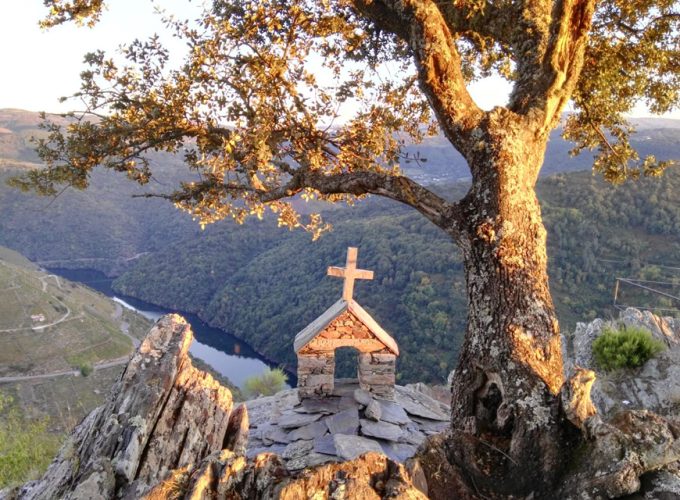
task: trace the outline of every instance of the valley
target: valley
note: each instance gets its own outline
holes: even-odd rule
[[[0,204],[4,216],[0,223],[0,243],[19,249],[33,260],[63,267],[97,269],[117,278],[113,286],[117,292],[171,309],[194,313],[209,324],[234,334],[266,357],[295,370],[291,339],[299,330],[333,302],[339,286],[324,275],[327,265],[340,261],[347,245],[359,246],[363,267],[375,270],[376,280],[358,285],[356,295],[371,314],[393,334],[402,347],[397,376],[400,383],[415,381],[442,382],[455,366],[466,321],[466,298],[461,258],[449,238],[406,207],[369,197],[355,207],[299,203],[306,211],[319,210],[334,229],[313,244],[308,234],[278,228],[272,219],[238,226],[227,220],[207,227],[204,231],[186,215],[162,200],[131,198],[145,190],[167,190],[187,172],[175,157],[153,156],[159,179],[144,189],[111,172],[96,172],[87,191],[68,190],[54,199],[39,198],[0,185]],[[613,289],[617,277],[677,281],[677,257],[680,253],[680,173],[671,167],[661,179],[644,179],[621,186],[609,185],[585,171],[567,172],[588,167],[589,158],[568,159],[568,144],[556,138],[550,143],[544,171],[554,173],[540,180],[538,191],[548,232],[551,285],[563,331],[571,331],[577,322],[614,314]],[[440,182],[439,194],[454,200],[466,191],[465,181],[453,182],[467,175],[441,138],[433,137],[417,148],[427,162],[401,165],[410,176],[431,175],[428,182]],[[37,125],[37,117],[7,112],[1,126],[14,133],[12,147],[0,145],[6,166],[0,172],[3,182],[22,168],[12,162],[33,161],[26,138]],[[636,146],[661,158],[679,158],[680,126],[673,120],[642,120]],[[353,366],[340,358],[340,373],[350,374]]]

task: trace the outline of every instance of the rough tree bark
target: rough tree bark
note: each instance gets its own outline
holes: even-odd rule
[[[561,345],[558,325],[548,285],[546,246],[546,236],[534,187],[545,149],[545,140],[537,139],[530,126],[516,119],[510,111],[498,109],[482,124],[483,144],[470,160],[474,176],[472,189],[462,203],[466,222],[459,240],[465,263],[468,297],[468,324],[461,358],[453,382],[451,460],[465,471],[478,490],[503,494],[521,494],[550,490],[559,472],[569,435],[558,412],[558,395],[563,382]]]

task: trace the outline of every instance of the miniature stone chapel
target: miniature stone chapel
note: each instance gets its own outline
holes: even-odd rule
[[[323,397],[332,395],[334,388],[335,359],[334,352],[336,348],[350,346],[358,349],[358,379],[361,388],[382,399],[394,399],[395,369],[396,357],[399,353],[397,343],[353,298],[354,280],[359,279],[373,280],[373,272],[357,268],[357,248],[349,247],[347,255],[346,268],[328,267],[328,275],[345,278],[342,297],[314,321],[296,335],[294,342],[294,348],[297,354],[298,366],[297,373],[299,398]]]

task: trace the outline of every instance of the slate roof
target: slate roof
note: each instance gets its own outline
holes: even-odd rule
[[[296,353],[298,352],[318,335],[334,320],[346,311],[350,312],[367,327],[370,332],[391,351],[396,355],[400,353],[396,342],[356,301],[352,300],[348,302],[341,298],[316,319],[296,335],[294,341],[294,349]]]

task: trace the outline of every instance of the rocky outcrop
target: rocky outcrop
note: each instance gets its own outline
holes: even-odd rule
[[[481,498],[477,486],[454,465],[452,458],[463,442],[451,438],[451,431],[439,432],[448,426],[448,405],[429,396],[436,394],[423,385],[395,388],[395,401],[380,400],[357,387],[354,381],[340,381],[333,397],[299,401],[295,390],[284,391],[273,397],[259,399],[234,409],[230,392],[191,364],[187,354],[192,335],[188,325],[180,316],[165,316],[155,325],[128,364],[103,405],[94,411],[80,424],[42,478],[11,492],[0,492],[0,497],[28,499],[133,498],[161,499],[238,498],[288,499],[311,498],[389,498],[416,499]],[[672,416],[661,416],[642,410],[620,412],[613,417],[594,414],[588,399],[588,389],[594,378],[588,369],[576,370],[561,393],[562,413],[573,424],[574,446],[561,460],[566,468],[553,498],[576,499],[601,499],[634,494],[636,499],[676,498],[680,487],[680,420]],[[490,453],[513,460],[499,442],[489,443],[481,436],[468,435],[463,438],[484,442]]]
[[[428,498],[424,493],[414,486],[410,474],[403,465],[394,462],[379,453],[368,453],[360,458],[342,463],[324,465],[293,476],[284,465],[279,456],[266,452],[250,460],[227,450],[209,457],[192,472],[183,471],[160,484],[147,496],[145,500],[163,500],[170,498],[205,499],[270,499],[289,500],[312,499],[350,499],[373,500],[385,499],[408,500],[424,500]]]
[[[661,318],[649,312],[630,308],[621,312],[618,320],[609,322],[597,319],[590,323],[579,323],[575,331],[565,344],[570,345],[565,363],[569,378],[562,390],[562,402],[565,416],[584,432],[585,438],[574,452],[560,494],[560,498],[587,499],[602,499],[631,495],[630,499],[680,498],[680,420],[677,415],[680,404],[680,319]],[[622,326],[642,327],[649,330],[654,338],[664,343],[668,349],[656,355],[640,368],[623,370],[613,373],[598,372],[592,357],[592,344],[606,327],[620,328]],[[587,396],[589,391],[597,411],[595,415]]]
[[[181,316],[170,315],[162,318],[152,329],[132,357],[117,383],[113,387],[105,404],[97,408],[75,429],[41,480],[27,484],[13,494],[15,498],[28,499],[62,498],[69,499],[126,497],[138,498],[165,477],[171,470],[191,466],[212,453],[222,450],[226,441],[235,447],[243,446],[236,437],[241,426],[244,410],[233,412],[232,394],[209,375],[194,368],[188,357],[188,350],[193,337],[189,326]]]
[[[568,375],[572,375],[578,367],[596,370],[596,379],[592,388],[591,397],[599,413],[605,417],[612,416],[619,411],[629,409],[645,409],[666,416],[678,415],[680,408],[680,319],[658,317],[648,311],[641,311],[631,307],[621,312],[618,320],[612,321],[595,320],[590,323],[579,323],[565,344],[572,345],[567,354],[566,365]],[[647,328],[654,338],[662,342],[667,348],[638,369],[623,370],[615,373],[605,373],[598,371],[592,357],[592,343],[606,327],[620,328],[620,326],[632,326]]]
[[[616,498],[638,493],[638,498],[663,498],[665,494],[671,494],[668,498],[679,498],[672,495],[672,488],[677,488],[678,476],[674,482],[672,476],[680,458],[680,420],[664,418],[648,411],[623,411],[605,423],[596,415],[586,422],[586,433],[588,438],[573,455],[572,469],[564,480],[560,493],[556,498],[579,500],[594,500]],[[659,496],[647,496],[654,490]],[[645,476],[650,484],[642,485]]]
[[[429,436],[447,429],[450,410],[449,406],[429,396],[422,384],[417,388],[395,386],[393,401],[381,399],[361,388],[358,379],[337,379],[331,395],[321,399],[310,398],[299,401],[296,388],[271,396],[246,402],[250,421],[250,436],[247,453],[250,458],[266,451],[281,454],[282,462],[291,472],[301,470],[315,465],[352,459],[368,451],[383,453],[396,462],[402,463],[415,454],[417,447]]]
[[[337,442],[341,457],[349,460],[300,471],[290,464],[301,463],[303,455],[323,455],[309,450],[308,443],[317,435],[320,424],[327,431],[329,425],[321,418],[331,414],[308,412],[277,413],[282,432],[298,436],[289,450],[279,456],[272,453],[252,453],[252,445],[248,450],[249,428],[263,425],[264,415],[255,411],[252,423],[245,405],[234,408],[229,390],[221,386],[209,375],[193,367],[188,356],[192,335],[189,325],[179,315],[169,315],[160,319],[134,354],[110,393],[105,404],[93,411],[75,430],[41,479],[11,491],[0,491],[0,499],[96,499],[239,498],[278,498],[294,500],[301,498],[386,498],[421,499],[426,497],[413,483],[410,474],[403,465],[387,457],[375,441],[364,438],[370,445],[358,448],[355,441],[360,436],[350,436],[347,415],[337,415],[331,426],[348,434]],[[280,401],[299,402],[295,390],[279,394]],[[442,412],[442,405],[431,400],[431,409],[422,411]],[[273,409],[264,398],[257,402],[264,411]],[[392,410],[385,410],[383,418],[394,418]],[[371,394],[361,392],[360,396],[372,401]],[[425,395],[412,395],[409,404]],[[379,422],[371,421],[372,425],[380,429]]]

